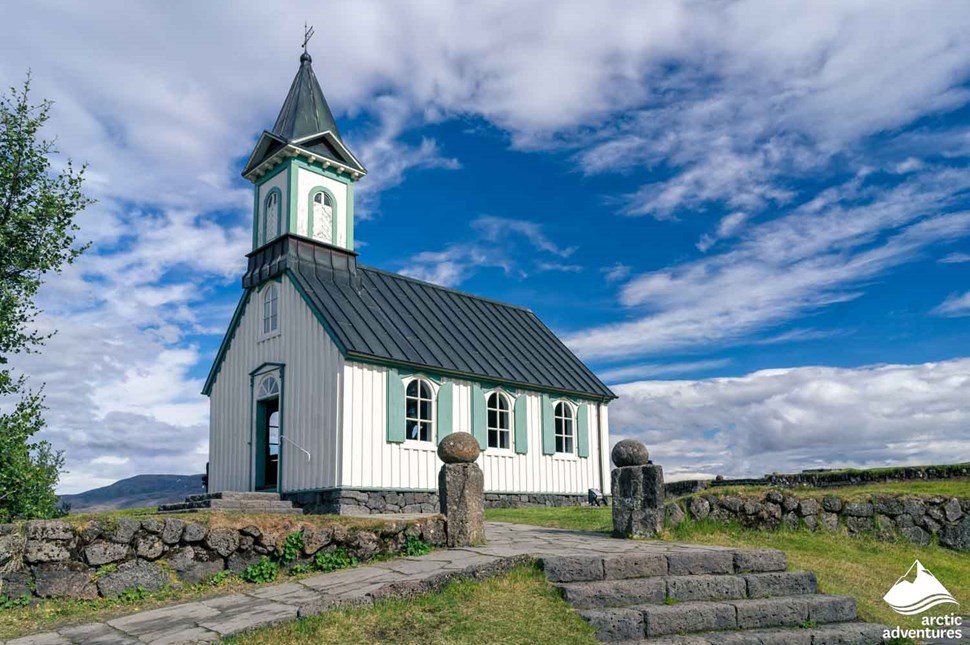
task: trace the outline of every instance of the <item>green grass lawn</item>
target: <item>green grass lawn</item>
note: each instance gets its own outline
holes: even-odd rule
[[[970,554],[960,553],[934,545],[921,548],[905,542],[887,542],[868,537],[850,537],[842,533],[831,533],[783,530],[775,531],[756,531],[710,522],[686,522],[675,530],[667,533],[664,538],[680,542],[749,548],[773,548],[785,551],[789,555],[789,569],[815,571],[823,593],[851,595],[857,599],[860,617],[867,621],[916,626],[917,619],[898,616],[882,601],[882,597],[917,557],[964,606],[970,602]],[[611,529],[611,510],[607,508],[555,508],[488,509],[485,519],[572,529],[607,531]],[[955,610],[953,605],[945,605],[936,609],[942,614]]]
[[[367,608],[332,612],[231,638],[223,642],[239,645],[258,645],[340,643],[518,643],[596,644],[592,629],[576,615],[535,567],[521,566],[502,576],[481,581],[460,580],[449,583],[442,591],[408,599],[385,600]]]
[[[854,486],[815,488],[806,486],[791,487],[751,486],[721,486],[708,488],[705,492],[720,495],[731,494],[760,495],[769,490],[779,490],[785,493],[802,497],[819,497],[829,495],[852,500],[878,495],[929,496],[937,495],[945,497],[970,497],[970,477],[936,480],[917,480],[871,483]]]

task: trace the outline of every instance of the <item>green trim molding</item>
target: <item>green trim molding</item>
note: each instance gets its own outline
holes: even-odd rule
[[[447,382],[441,384],[438,389],[437,398],[437,437],[439,443],[446,436],[454,431],[453,416],[454,412],[453,407],[453,393],[454,387],[453,383]]]
[[[514,405],[514,449],[517,454],[528,454],[528,399],[525,395],[516,397]]]

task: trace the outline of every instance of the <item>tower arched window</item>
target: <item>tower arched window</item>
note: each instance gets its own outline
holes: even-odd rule
[[[263,228],[263,242],[264,244],[280,236],[282,231],[280,194],[279,190],[273,189],[266,198],[264,209]]]
[[[406,439],[411,440],[432,442],[434,434],[433,430],[434,390],[425,379],[415,378],[407,386],[405,396]]]
[[[257,395],[257,399],[263,399],[278,396],[280,392],[279,382],[275,375],[268,375],[261,380]]]
[[[307,225],[307,236],[316,240],[330,244],[335,244],[334,226],[335,218],[335,205],[333,196],[327,191],[321,188],[312,190],[310,195],[309,214]]]
[[[263,335],[275,333],[279,328],[279,288],[276,283],[272,283],[264,290],[263,299],[263,326],[262,331]]]
[[[565,402],[560,401],[555,406],[554,412],[555,430],[555,444],[557,453],[572,453],[574,444],[574,412],[572,406]]]
[[[486,408],[487,412],[487,448],[511,449],[511,407],[508,397],[500,392],[493,392],[488,396]]]

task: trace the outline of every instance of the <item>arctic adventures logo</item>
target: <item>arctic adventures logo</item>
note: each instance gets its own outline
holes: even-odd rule
[[[960,605],[957,601],[937,578],[916,559],[903,576],[901,576],[882,599],[899,615],[914,616],[923,613],[936,606],[943,604]],[[954,614],[926,616],[921,618],[922,629],[907,629],[898,626],[891,630],[885,630],[883,638],[938,639],[936,638],[962,639],[962,617]],[[908,579],[915,569],[916,575],[912,580]]]

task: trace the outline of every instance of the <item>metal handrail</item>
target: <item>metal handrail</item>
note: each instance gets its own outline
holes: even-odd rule
[[[309,464],[311,461],[311,454],[305,449],[284,435],[281,434],[280,439],[287,441],[305,454],[306,454],[308,462]]]

